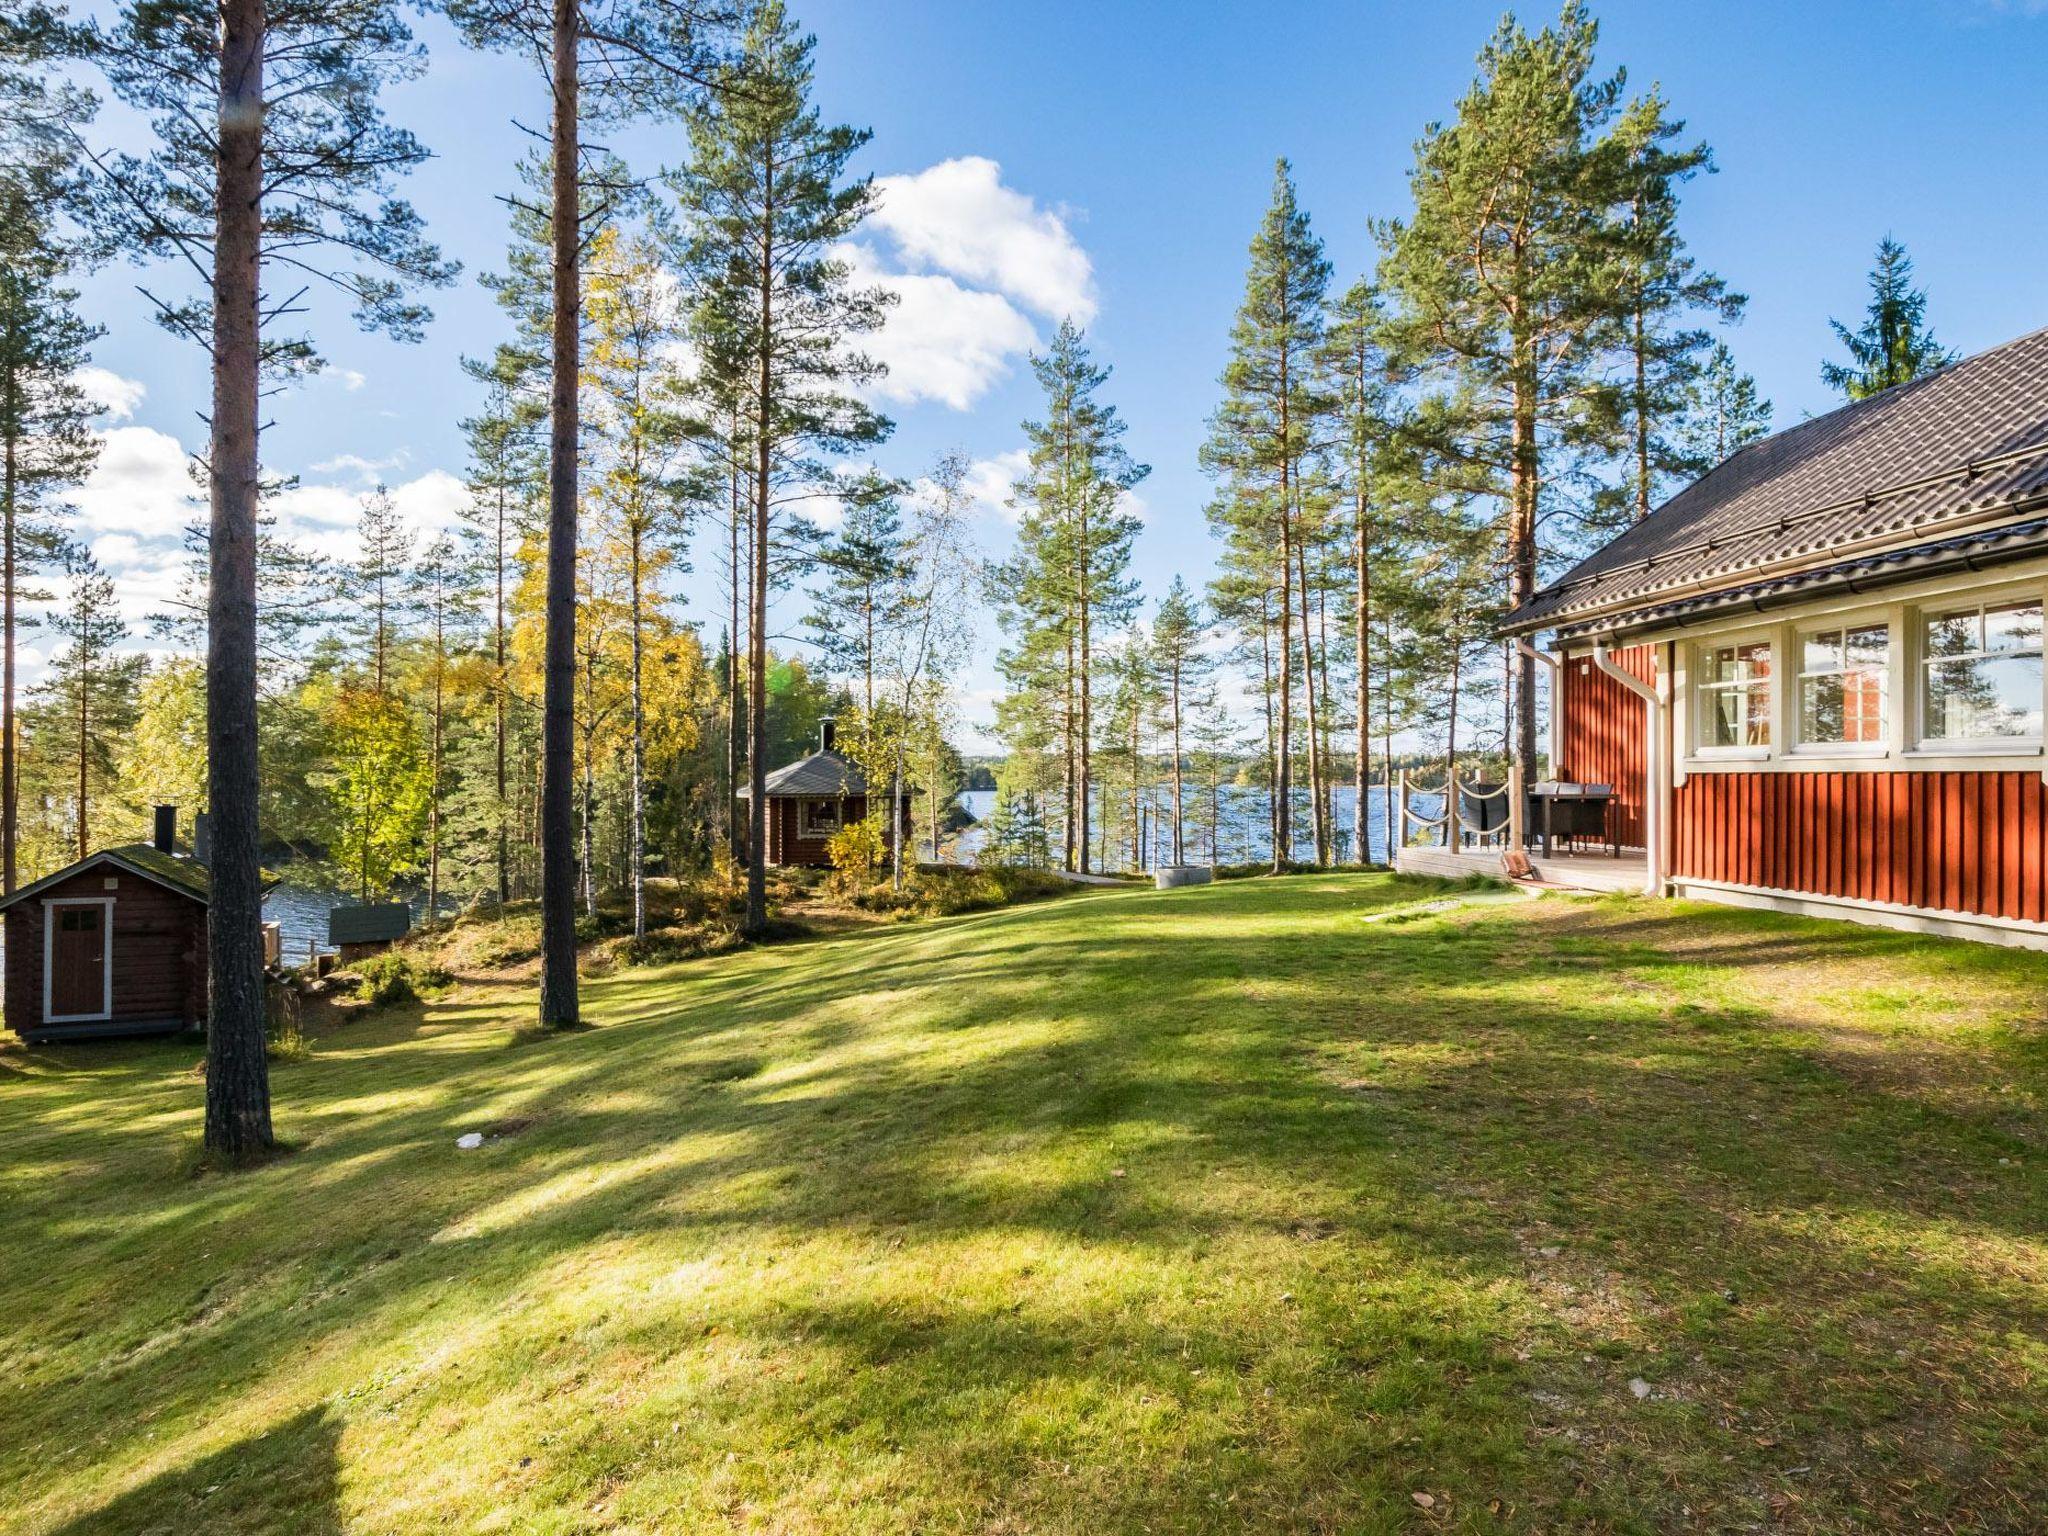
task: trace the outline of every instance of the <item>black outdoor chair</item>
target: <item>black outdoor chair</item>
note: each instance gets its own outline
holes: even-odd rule
[[[1504,836],[1509,822],[1508,797],[1501,792],[1503,785],[1479,781],[1474,781],[1459,786],[1460,824],[1458,841],[1463,845]]]

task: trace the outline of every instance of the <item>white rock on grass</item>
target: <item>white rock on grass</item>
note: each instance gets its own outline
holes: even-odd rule
[[[479,1132],[470,1132],[459,1137],[456,1142],[458,1148],[468,1150],[480,1148],[484,1141],[484,1136]]]

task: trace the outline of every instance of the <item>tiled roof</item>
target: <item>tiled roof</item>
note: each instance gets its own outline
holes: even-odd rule
[[[2048,329],[1977,355],[1928,377],[1808,420],[1741,450],[1509,614],[1505,628],[1524,632],[1671,603],[1871,550],[1909,547],[1950,535],[1963,526],[2011,520],[2048,501]]]

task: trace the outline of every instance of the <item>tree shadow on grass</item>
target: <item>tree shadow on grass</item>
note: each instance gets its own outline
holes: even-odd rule
[[[186,1536],[205,1531],[274,1532],[281,1536],[345,1536],[347,1526],[340,1508],[340,1426],[324,1408],[316,1407],[194,1462],[167,1470],[106,1504],[55,1529],[50,1536]]]

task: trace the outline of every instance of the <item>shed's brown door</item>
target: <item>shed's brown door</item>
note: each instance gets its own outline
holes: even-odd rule
[[[50,953],[50,1016],[58,1018],[107,1012],[105,958],[104,908],[96,904],[55,906],[49,910],[53,928]]]

